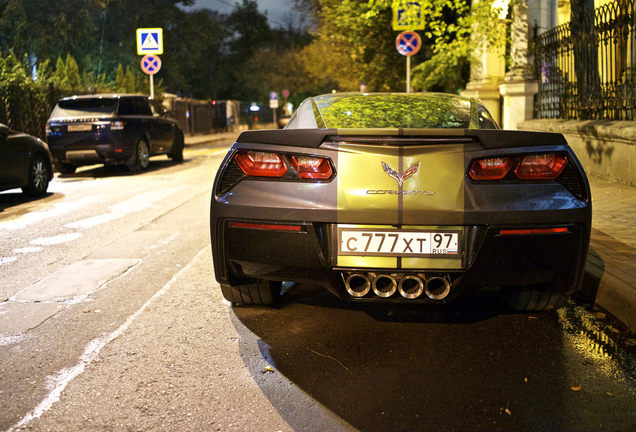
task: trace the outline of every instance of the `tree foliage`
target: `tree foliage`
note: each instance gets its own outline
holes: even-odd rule
[[[401,91],[405,88],[404,59],[395,49],[396,32],[392,30],[392,9],[398,0],[297,0],[298,7],[305,11],[312,11],[316,28],[314,32],[316,39],[313,44],[329,47],[330,55],[321,57],[321,63],[346,61],[351,67],[344,68],[345,81],[350,84],[342,90],[352,90],[350,83],[356,79],[348,74],[352,70],[358,81],[366,84],[369,91]],[[503,43],[505,36],[505,28],[498,16],[499,10],[493,7],[494,0],[483,0],[471,3],[465,0],[420,0],[422,15],[426,28],[419,32],[422,38],[423,46],[419,54],[412,56],[412,86],[417,90],[437,90],[454,92],[465,85],[468,78],[468,65],[480,39],[488,47]],[[309,62],[306,66],[310,72],[316,68]]]

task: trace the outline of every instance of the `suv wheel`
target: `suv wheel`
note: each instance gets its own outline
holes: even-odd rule
[[[149,164],[149,150],[148,143],[144,139],[140,139],[135,146],[135,151],[133,154],[131,161],[129,161],[127,165],[130,170],[143,170],[147,168]]]
[[[177,131],[172,147],[171,152],[167,155],[175,162],[179,162],[183,161],[183,157],[184,141],[183,134]]]

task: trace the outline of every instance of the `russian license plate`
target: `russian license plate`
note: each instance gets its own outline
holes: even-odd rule
[[[338,230],[339,238],[339,255],[374,256],[428,257],[459,257],[460,247],[460,231],[452,230],[386,230],[368,229],[342,228]]]
[[[76,124],[74,125],[68,125],[67,127],[67,131],[72,132],[76,132],[91,131],[92,129],[92,124]]]

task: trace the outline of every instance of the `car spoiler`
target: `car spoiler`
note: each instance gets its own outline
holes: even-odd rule
[[[312,148],[318,148],[324,142],[354,142],[389,144],[398,142],[402,145],[414,145],[448,143],[461,143],[480,142],[486,148],[500,148],[553,145],[567,145],[565,138],[560,133],[485,129],[279,129],[275,130],[254,130],[242,132],[237,140],[238,143],[271,144]]]

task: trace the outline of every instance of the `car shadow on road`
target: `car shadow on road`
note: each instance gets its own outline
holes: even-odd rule
[[[248,342],[240,344],[241,356],[256,381],[293,430],[312,430],[309,419],[298,415],[297,402],[281,403],[281,397],[252,360],[258,355],[310,398],[309,404],[317,402],[336,415],[346,426],[365,431],[443,430],[568,430],[566,397],[570,391],[565,372],[562,337],[557,313],[517,314],[503,312],[490,294],[443,308],[381,307],[374,305],[348,306],[327,294],[306,287],[288,296],[282,308],[233,308],[233,323],[239,334]]]
[[[93,165],[80,169],[74,173],[68,174],[57,173],[59,178],[69,180],[75,179],[79,180],[101,178],[135,176],[143,174],[155,172],[164,169],[179,165],[187,161],[187,160],[177,162],[169,160],[151,160],[148,167],[143,170],[130,170],[126,165],[115,165],[111,166],[99,165]]]
[[[50,202],[62,197],[58,194],[50,192],[40,196],[30,196],[18,191],[15,192],[6,192],[0,193],[0,213],[12,207],[33,202],[34,203],[38,203]]]

